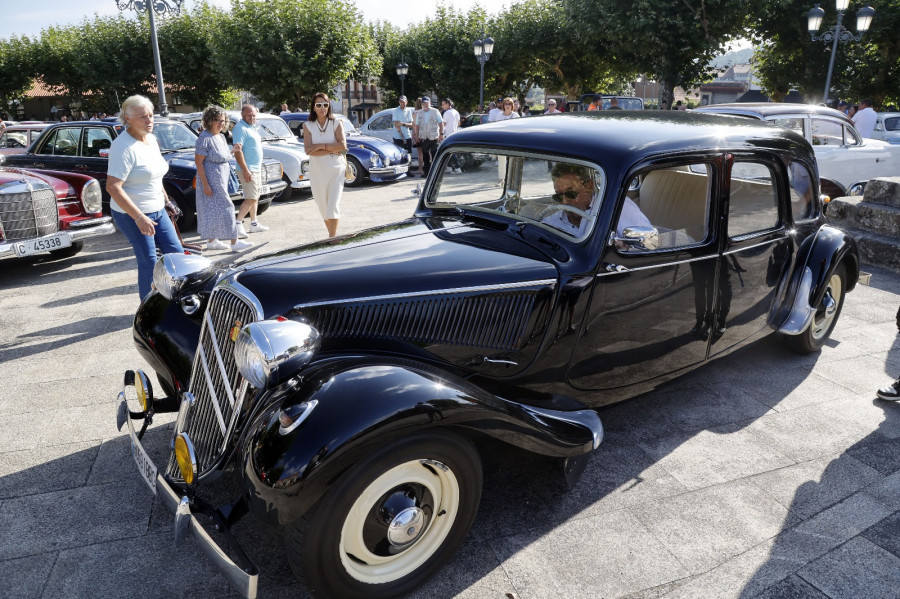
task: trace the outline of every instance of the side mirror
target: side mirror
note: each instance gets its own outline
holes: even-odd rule
[[[636,249],[649,251],[658,249],[659,245],[659,234],[657,229],[653,227],[639,226],[632,226],[624,229],[621,237],[612,236],[612,241],[614,245],[618,245],[627,249]]]

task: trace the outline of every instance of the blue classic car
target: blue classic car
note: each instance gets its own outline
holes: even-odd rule
[[[555,459],[561,477],[573,486],[604,437],[598,407],[635,396],[764,336],[777,333],[799,353],[817,352],[827,340],[860,273],[856,245],[847,233],[825,222],[813,147],[796,133],[753,120],[678,112],[609,111],[511,120],[462,129],[442,143],[413,216],[402,222],[225,266],[200,257],[172,254],[161,257],[154,274],[155,289],[139,307],[132,332],[139,352],[155,372],[165,397],[154,397],[147,373],[128,370],[119,399],[118,426],[126,427],[139,472],[152,491],[175,512],[176,543],[191,533],[237,591],[250,598],[257,594],[258,571],[231,534],[214,541],[203,524],[224,531],[244,514],[282,528],[291,566],[316,597],[386,599],[405,595],[450,559],[474,521],[482,490],[481,453],[494,446],[486,437]],[[179,411],[171,437],[143,438],[157,412]],[[449,175],[449,159],[475,153],[490,155],[489,165]],[[171,456],[157,467],[143,444]]]
[[[409,153],[390,142],[364,135],[356,129],[348,119],[342,115],[334,115],[340,119],[347,134],[348,155],[345,185],[350,186],[358,185],[367,178],[374,182],[395,181],[406,177],[411,161]],[[302,127],[308,118],[309,112],[299,112],[280,115],[301,141],[303,137]]]
[[[110,198],[106,189],[109,146],[124,128],[120,123],[107,121],[61,122],[47,127],[26,153],[2,157],[4,165],[35,169],[46,169],[90,175],[99,181],[103,196],[104,211],[108,212]],[[154,132],[164,157],[169,162],[169,170],[163,180],[166,193],[177,205],[181,214],[176,222],[180,230],[190,230],[196,225],[196,167],[194,152],[197,135],[182,122],[156,117],[154,121]],[[268,209],[274,196],[287,185],[282,179],[282,167],[278,161],[265,160],[265,176],[258,212],[263,213]],[[234,203],[239,206],[243,199],[239,190],[231,196]],[[237,167],[233,159],[232,166]]]

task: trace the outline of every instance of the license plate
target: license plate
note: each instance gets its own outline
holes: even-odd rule
[[[68,247],[72,246],[71,235],[67,232],[61,232],[36,239],[16,243],[15,248],[16,254],[21,257]]]
[[[271,192],[271,186],[269,185],[263,185],[261,191],[261,195],[267,194]]]
[[[129,420],[129,428],[132,454],[140,474],[155,495],[156,493],[156,482],[158,470],[142,446],[135,433],[133,427]]]

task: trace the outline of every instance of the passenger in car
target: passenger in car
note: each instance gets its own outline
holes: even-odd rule
[[[580,165],[562,162],[557,162],[551,172],[555,192],[552,197],[554,201],[576,209],[585,214],[583,216],[573,211],[559,210],[544,218],[542,222],[577,237],[583,236],[590,221],[587,217],[597,193],[597,189],[590,169]],[[652,227],[651,222],[631,199],[626,198],[616,228],[616,235],[621,236],[625,228],[636,226]]]

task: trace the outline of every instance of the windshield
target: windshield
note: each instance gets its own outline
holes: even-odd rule
[[[445,156],[446,160],[439,167],[440,174],[426,201],[427,206],[435,208],[459,207],[463,209],[507,215],[511,218],[545,228],[556,234],[582,240],[590,234],[605,186],[605,177],[602,171],[590,165],[567,161],[551,161],[546,158],[466,150],[459,150]]]
[[[153,133],[157,139],[161,150],[166,151],[176,151],[186,149],[194,149],[196,144],[197,136],[188,126],[180,122],[172,122],[160,123],[158,122],[154,124]]]
[[[264,140],[291,139],[295,137],[285,121],[280,118],[257,118],[256,127],[260,137]]]
[[[335,117],[339,119],[342,124],[345,133],[348,137],[362,135],[362,133],[356,129],[352,123],[349,119],[342,115],[335,115]]]

